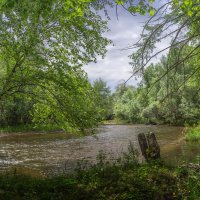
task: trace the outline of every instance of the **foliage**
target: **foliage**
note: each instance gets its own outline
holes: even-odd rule
[[[151,5],[154,0],[146,1],[139,1],[138,4],[130,0],[116,1],[104,0],[79,0],[81,1],[51,0],[44,1],[36,0],[23,0],[19,1],[9,0],[2,0],[0,3],[0,39],[1,43],[0,48],[0,106],[1,112],[0,121],[1,125],[15,125],[33,123],[37,126],[42,126],[51,124],[55,124],[63,128],[78,128],[82,129],[93,126],[100,118],[107,119],[111,112],[111,105],[108,112],[98,106],[99,112],[95,107],[96,99],[100,98],[101,95],[97,97],[93,94],[93,90],[88,82],[86,74],[81,68],[83,65],[96,60],[96,56],[104,56],[106,52],[106,46],[111,42],[103,37],[103,33],[107,31],[106,22],[96,13],[100,10],[104,10],[107,14],[106,6],[120,6],[132,13],[137,13],[144,14],[148,12],[153,15],[154,9]]]
[[[70,7],[66,11],[66,6],[70,6],[68,1],[59,1],[49,0],[49,3],[41,1],[30,1],[24,0],[17,3],[14,1],[7,1],[0,11],[1,16],[0,21],[1,25],[0,30],[0,69],[1,73],[0,78],[0,101],[2,112],[1,124],[7,123],[9,125],[21,123],[33,122],[38,125],[43,124],[57,124],[66,127],[71,127],[83,129],[95,125],[96,121],[95,117],[96,113],[92,88],[88,81],[87,76],[81,67],[88,62],[95,61],[97,55],[105,56],[106,51],[106,46],[110,41],[101,36],[107,30],[105,21],[93,11],[87,10],[84,14],[68,18]],[[25,101],[25,110],[20,107]],[[15,122],[13,122],[10,118],[11,114]],[[79,1],[83,3],[86,1]],[[9,118],[11,122],[7,120]]]
[[[185,122],[191,124],[197,123],[200,118],[199,112],[200,106],[199,75],[200,71],[198,70],[199,60],[199,56],[193,57],[195,58],[189,60],[182,65],[177,65],[175,69],[170,69],[170,72],[168,72],[168,63],[180,58],[176,58],[175,48],[173,52],[172,50],[166,57],[162,57],[160,63],[152,64],[144,70],[143,74],[143,78],[138,87],[139,88],[123,87],[127,89],[120,95],[118,90],[116,90],[116,96],[119,96],[115,99],[114,108],[114,112],[117,117],[121,119],[125,119],[130,122],[134,122],[159,123],[176,124],[183,125]],[[193,47],[188,47],[189,52]],[[196,74],[193,74],[195,70]],[[187,54],[187,51],[184,53]]]
[[[64,3],[64,8],[66,13],[65,17],[69,19],[70,18],[74,17],[81,16],[83,15],[86,8],[89,2],[90,4],[91,0],[83,0],[75,1],[77,0],[72,0],[70,1],[57,1],[59,3]],[[52,6],[56,1],[53,0],[48,0],[46,1],[38,1],[37,4],[39,3],[40,8],[44,15],[43,16],[47,14],[49,10],[47,9]],[[0,6],[1,10],[2,9],[8,8],[11,9],[19,2],[17,2],[13,0],[2,0]],[[23,16],[27,15],[28,13],[26,9],[24,9]],[[26,6],[27,1],[23,1],[23,5]]]
[[[194,57],[199,54],[199,14],[200,0],[191,1],[193,0],[182,0],[180,1],[174,0],[169,1],[164,1],[153,16],[147,21],[142,32],[140,40],[134,45],[129,47],[136,49],[130,56],[131,60],[131,64],[133,67],[133,73],[131,77],[135,75],[143,75],[145,67],[149,65],[152,59],[167,52],[171,54],[175,47],[176,49],[176,56],[180,58],[172,61],[174,62],[168,62],[167,60],[169,71],[175,69],[179,65],[183,66],[185,61]],[[157,48],[161,42],[165,42],[167,44],[160,48]],[[188,45],[191,45],[193,48],[185,54],[185,50],[188,50]],[[165,75],[169,74],[167,72]]]
[[[56,2],[61,2],[65,4],[64,8],[66,13],[66,18],[71,18],[79,16],[83,16],[86,11],[91,9],[88,7],[95,4],[96,6],[95,8],[101,9],[108,5],[113,7],[114,6],[121,6],[125,8],[127,10],[132,13],[138,13],[142,15],[149,13],[150,15],[154,15],[155,9],[151,4],[155,1],[153,0],[140,0],[136,3],[135,1],[131,0],[114,0],[116,1],[108,0],[78,0],[80,1],[72,0],[68,1],[68,0],[60,0]],[[0,8],[11,8],[17,3],[13,0],[1,0],[0,4]],[[40,2],[41,8],[43,11],[44,9],[46,14],[48,11],[48,6],[53,4],[56,1],[52,0],[47,0],[49,1]]]
[[[188,127],[186,133],[186,140],[189,141],[199,141],[200,139],[200,125],[199,125],[195,127]]]
[[[144,0],[146,1],[140,0],[138,1],[136,5],[135,1],[131,0],[117,0],[115,1],[117,5],[121,5],[122,6],[131,13],[136,14],[134,13],[139,13],[140,15],[144,15],[148,13],[153,16],[155,12],[155,8],[151,5],[154,1],[155,0]]]
[[[96,94],[96,98],[95,105],[98,110],[98,118],[100,121],[105,120],[107,120],[112,119],[113,115],[113,103],[112,99],[111,92],[110,88],[106,85],[106,82],[101,79],[98,79],[94,81],[93,85],[94,91]]]
[[[191,17],[195,14],[196,16],[196,14],[199,15],[198,13],[200,10],[199,6],[200,2],[199,0],[191,1],[193,0],[183,0],[179,1],[177,0],[173,0],[173,3],[177,6],[179,6],[181,10],[187,14],[187,15]]]
[[[152,17],[145,25],[141,40],[136,45],[138,51],[131,56],[134,73],[143,72],[143,82],[138,89],[127,88],[125,93],[121,94],[116,91],[114,96],[115,102],[115,115],[132,123],[150,121],[179,124],[189,121],[189,123],[193,123],[199,118],[198,101],[199,94],[197,90],[199,73],[198,58],[199,7],[199,1],[184,0],[180,1],[173,0],[166,3],[156,11],[153,7],[153,0],[138,1],[128,0],[82,0],[78,1],[54,0],[41,1],[25,0],[20,1],[8,0],[2,0],[0,4],[0,39],[1,43],[0,50],[0,124],[5,126],[10,125],[28,124],[32,123],[36,127],[48,126],[53,124],[64,129],[83,129],[94,126],[98,120],[111,118],[112,110],[110,93],[107,87],[102,95],[98,86],[94,86],[95,93],[88,80],[82,66],[92,61],[96,61],[97,56],[104,56],[106,52],[106,46],[111,42],[102,36],[107,30],[107,22],[97,13],[103,9],[109,20],[107,6],[116,7],[121,6],[132,14],[138,13],[142,15],[149,13]],[[156,66],[145,69],[145,67],[158,52],[153,55],[155,44],[163,39],[174,35],[167,59],[161,63],[162,67]],[[170,97],[170,101],[161,102],[164,96]],[[145,97],[146,88],[151,88],[151,92]],[[187,95],[195,91],[195,97]],[[191,81],[183,85],[182,81],[186,82],[193,77]],[[164,31],[173,26],[169,33]],[[177,94],[173,91],[180,90]],[[161,84],[157,81],[162,79]],[[106,88],[105,83],[101,86]],[[165,12],[166,8],[170,12]]]
[[[126,120],[129,122],[134,123],[138,122],[140,117],[139,106],[136,99],[135,101],[135,99],[137,92],[135,88],[131,87],[132,86],[127,87],[120,85],[116,90],[116,94],[114,94],[115,98],[114,111],[115,115],[117,118]],[[119,92],[120,88],[123,90],[124,90],[124,92]],[[121,93],[121,96],[119,96],[120,94]]]

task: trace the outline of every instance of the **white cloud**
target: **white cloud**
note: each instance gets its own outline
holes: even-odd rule
[[[114,46],[111,45],[107,48],[108,50],[106,57],[102,60],[103,59],[98,59],[97,63],[91,63],[84,67],[86,71],[91,82],[92,82],[96,79],[101,78],[106,81],[109,86],[110,86],[112,90],[120,83],[127,80],[131,76],[131,72],[132,68],[129,64],[130,60],[128,56],[132,53],[133,50],[121,50],[137,42],[139,38],[142,31],[142,26],[147,18],[145,17],[141,17],[133,16],[127,12],[119,10],[118,15],[119,21],[116,16],[115,11],[111,11],[111,19],[108,24],[110,31],[106,35],[106,37],[112,40],[114,44]],[[139,82],[133,78],[128,83],[132,85],[135,85]]]

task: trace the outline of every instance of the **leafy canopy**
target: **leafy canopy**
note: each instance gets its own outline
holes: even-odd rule
[[[78,15],[70,15],[71,9],[66,9],[66,5],[70,7],[64,0],[50,0],[48,4],[44,1],[36,0],[23,0],[21,1],[5,1],[5,4],[1,7],[0,20],[0,68],[1,72],[0,79],[0,101],[3,105],[9,97],[13,96],[22,95],[31,99],[29,100],[35,102],[32,112],[34,122],[46,124],[47,123],[57,123],[59,124],[66,123],[67,126],[84,128],[90,126],[96,122],[95,115],[95,107],[93,102],[94,98],[92,88],[87,80],[87,76],[81,67],[91,61],[96,61],[96,56],[104,56],[106,52],[106,46],[111,42],[101,35],[107,30],[106,22],[102,20],[100,16],[88,9],[84,14]]]

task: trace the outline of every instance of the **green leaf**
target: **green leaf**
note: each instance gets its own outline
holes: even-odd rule
[[[155,14],[155,8],[154,10],[153,8],[149,10],[149,14],[152,16],[156,15]]]
[[[125,1],[124,3],[124,0],[116,0],[115,2],[119,5],[124,5]]]
[[[150,3],[152,3],[156,0],[149,0]]]

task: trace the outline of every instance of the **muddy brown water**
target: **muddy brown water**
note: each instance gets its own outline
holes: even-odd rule
[[[47,174],[67,172],[73,171],[77,166],[77,162],[84,159],[90,163],[96,163],[96,158],[100,151],[103,152],[113,158],[120,156],[122,152],[126,152],[131,141],[135,148],[138,148],[137,134],[142,133],[154,132],[161,147],[161,157],[167,162],[173,164],[178,165],[184,162],[192,162],[200,153],[200,147],[199,143],[189,143],[184,140],[184,127],[160,126],[134,125],[106,125],[98,128],[95,135],[78,138],[70,138],[64,133],[16,133],[0,134],[0,171],[18,167],[25,167],[28,169],[37,170],[42,173]]]

